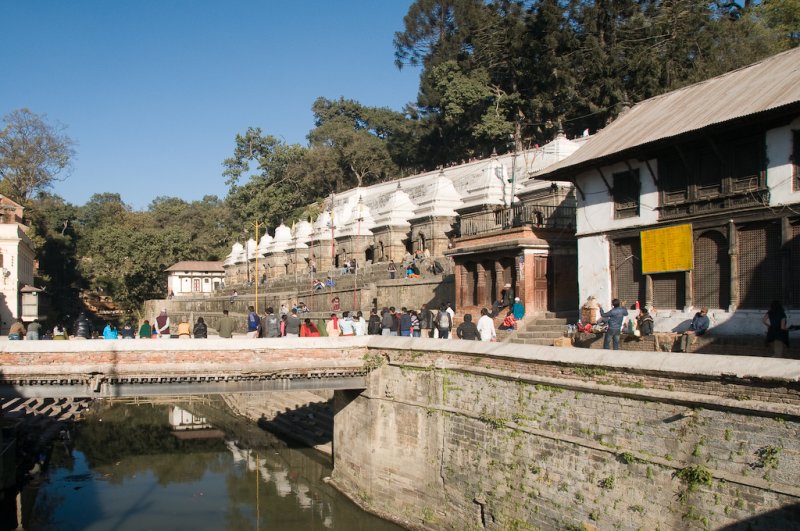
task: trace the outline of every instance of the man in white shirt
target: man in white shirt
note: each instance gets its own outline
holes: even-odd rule
[[[493,319],[490,317],[489,312],[485,307],[481,311],[481,317],[478,321],[477,326],[481,341],[492,341],[496,339],[496,333]]]

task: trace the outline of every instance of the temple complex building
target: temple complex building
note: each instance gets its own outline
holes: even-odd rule
[[[553,141],[541,147],[453,166],[375,185],[358,187],[328,196],[317,219],[293,221],[263,232],[259,239],[235,244],[224,262],[226,287],[255,282],[268,283],[273,279],[300,278],[304,275],[326,278],[350,266],[366,271],[385,271],[390,260],[395,262],[402,278],[402,267],[416,257],[415,265],[423,264],[424,272],[454,274],[454,292],[441,296],[458,307],[489,307],[506,284],[533,310],[541,311],[577,308],[577,293],[575,229],[575,200],[572,183],[533,179],[532,174],[574,153],[587,138],[569,140],[561,133]]]

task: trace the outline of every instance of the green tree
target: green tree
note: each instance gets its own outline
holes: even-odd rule
[[[62,177],[68,170],[74,153],[72,140],[63,133],[63,127],[46,123],[46,115],[38,115],[25,108],[11,112],[3,118],[4,127],[0,132],[0,176],[3,180],[2,187],[6,194],[15,200],[23,204],[34,194],[48,189],[54,181]]]
[[[296,170],[307,154],[307,149],[299,145],[290,145],[271,135],[263,136],[260,128],[248,128],[245,134],[236,136],[233,156],[224,161],[226,182],[230,187],[226,202],[230,211],[230,227],[234,230],[256,220],[261,220],[272,226],[288,218],[298,209],[314,200],[317,191],[304,188],[303,176]],[[254,162],[258,165],[251,174],[250,166]],[[249,180],[243,184],[238,183],[245,177]]]
[[[397,176],[399,169],[392,159],[389,147],[389,139],[405,120],[404,116],[387,108],[373,108],[364,106],[354,100],[317,98],[312,108],[315,119],[315,127],[309,134],[309,140],[312,148],[330,149],[339,170],[336,174],[336,181],[331,183],[336,190],[353,186],[361,186],[371,184]]]

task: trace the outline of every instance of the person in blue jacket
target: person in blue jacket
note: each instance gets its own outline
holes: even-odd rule
[[[610,349],[613,341],[613,350],[619,350],[620,335],[624,319],[628,315],[628,311],[624,306],[624,301],[620,303],[620,299],[612,299],[612,309],[607,312],[603,311],[602,305],[599,307],[600,311],[600,315],[604,318],[608,325],[608,329],[605,334],[604,339],[604,349]]]

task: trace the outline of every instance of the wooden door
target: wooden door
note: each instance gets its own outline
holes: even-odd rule
[[[548,256],[534,255],[533,299],[534,311],[542,312],[547,311],[548,293],[548,285],[547,272]]]

